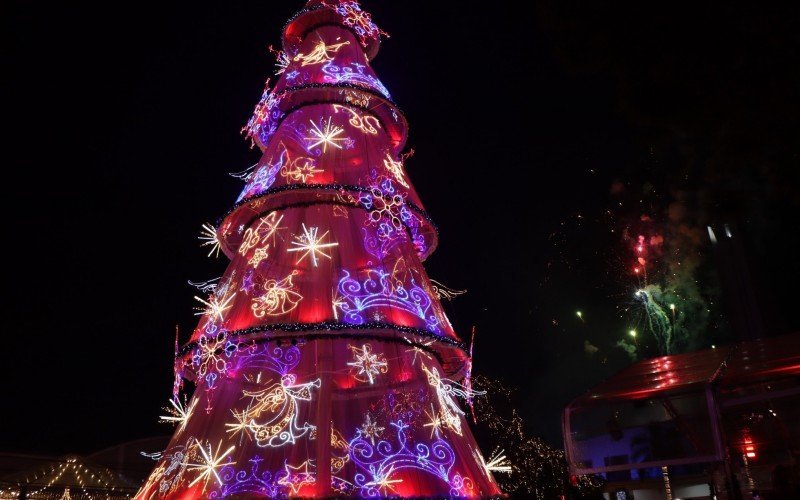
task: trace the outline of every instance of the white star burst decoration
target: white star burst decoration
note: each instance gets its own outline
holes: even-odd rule
[[[220,486],[224,485],[218,471],[222,466],[233,465],[237,462],[232,461],[224,462],[222,461],[235,449],[235,445],[230,447],[224,452],[220,454],[222,441],[219,442],[216,451],[213,451],[209,442],[207,450],[198,440],[195,440],[198,446],[204,463],[192,463],[188,464],[188,470],[193,470],[200,471],[198,475],[188,486],[192,486],[202,480],[205,481],[203,488],[203,492],[209,480],[213,477],[216,479]]]
[[[217,258],[220,250],[220,242],[217,235],[216,229],[210,224],[207,223],[202,225],[201,235],[197,238],[203,242],[200,246],[202,247],[207,246],[211,247],[208,254],[209,258],[213,253]]]
[[[424,424],[423,427],[431,427],[431,439],[435,434],[439,432],[443,424],[442,420],[438,412],[437,413],[431,403],[431,410],[430,414],[426,409],[425,412],[426,415],[429,419],[428,423]]]
[[[382,354],[372,354],[370,345],[364,344],[361,349],[349,345],[355,357],[355,361],[347,363],[347,365],[358,369],[356,376],[357,378],[362,375],[365,375],[370,384],[374,384],[375,376],[381,373],[386,373],[388,369],[388,365]]]
[[[307,147],[309,150],[317,146],[322,145],[323,149],[323,153],[327,152],[328,145],[332,146],[338,149],[342,149],[342,146],[338,143],[350,140],[345,137],[339,137],[345,130],[331,123],[331,118],[329,116],[322,129],[312,120],[310,120],[312,128],[310,131],[311,136],[304,138],[310,143]]]
[[[169,402],[172,408],[167,407],[163,409],[170,415],[163,415],[159,417],[161,422],[170,423],[174,423],[178,424],[178,432],[182,431],[185,427],[188,420],[192,414],[198,400],[194,400],[187,408],[182,404],[180,400],[177,397],[169,400]]]
[[[318,254],[331,260],[332,256],[328,254],[322,249],[338,246],[338,242],[332,242],[326,243],[322,240],[328,235],[329,231],[327,231],[318,237],[319,227],[313,227],[307,228],[304,223],[302,224],[303,234],[299,236],[295,236],[295,240],[291,244],[295,246],[286,250],[289,252],[303,252],[295,263],[299,264],[306,256],[310,255],[314,267],[318,267]]]
[[[371,415],[367,412],[365,421],[362,425],[360,429],[363,437],[370,440],[374,447],[375,442],[375,438],[380,436],[385,429],[385,427],[379,426],[377,422],[371,420]]]
[[[231,306],[231,302],[235,295],[235,293],[219,300],[216,295],[211,295],[208,301],[196,296],[194,298],[206,306],[206,307],[194,315],[201,315],[208,314],[223,321],[224,312],[228,310]]]

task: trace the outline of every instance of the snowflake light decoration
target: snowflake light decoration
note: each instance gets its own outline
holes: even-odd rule
[[[188,470],[193,471],[198,471],[198,475],[188,486],[192,486],[200,481],[204,481],[203,489],[204,493],[208,482],[213,477],[221,487],[224,484],[219,474],[219,469],[224,466],[229,466],[237,463],[230,460],[223,462],[226,457],[235,450],[235,446],[231,446],[225,451],[221,453],[222,441],[219,442],[215,451],[213,451],[210,443],[206,447],[196,440],[196,443],[202,457],[202,462],[188,464]]]
[[[380,374],[385,374],[388,370],[388,365],[382,353],[377,354],[373,354],[369,344],[364,344],[360,349],[353,346],[348,346],[354,354],[354,361],[346,363],[347,365],[357,369],[355,376],[356,379],[363,382],[367,381],[371,384],[373,384],[376,376]]]
[[[348,137],[339,137],[344,131],[344,129],[332,124],[332,118],[328,117],[327,121],[321,120],[322,127],[312,120],[310,120],[311,125],[310,136],[305,137],[307,143],[307,148],[309,151],[318,146],[322,145],[322,152],[326,154],[328,145],[342,150],[342,143],[347,143],[351,141]]]
[[[331,255],[327,254],[324,249],[338,246],[338,242],[325,242],[324,240],[330,231],[326,231],[322,235],[318,235],[319,227],[306,227],[304,223],[302,225],[303,234],[295,237],[295,241],[291,242],[292,248],[287,249],[287,252],[302,252],[295,264],[300,264],[304,258],[310,255],[312,263],[314,267],[318,267],[318,256],[322,256],[332,260]]]

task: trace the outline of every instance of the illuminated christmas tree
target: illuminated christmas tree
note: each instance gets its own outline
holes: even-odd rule
[[[234,207],[204,237],[212,253],[221,250],[232,261],[219,282],[203,284],[214,293],[199,299],[202,317],[189,342],[177,352],[175,386],[167,420],[177,424],[176,432],[137,498],[254,497],[487,497],[500,494],[487,461],[480,454],[457,399],[469,399],[469,355],[442,310],[438,288],[432,285],[421,263],[437,245],[437,232],[404,171],[407,123],[370,67],[382,33],[355,1],[312,1],[285,26],[277,84],[267,87],[244,132],[264,153],[258,164],[241,175],[246,184]],[[184,379],[197,386],[188,403],[181,399]]]

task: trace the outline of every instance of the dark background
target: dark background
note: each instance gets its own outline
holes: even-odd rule
[[[798,17],[796,13],[726,5],[681,7],[667,3],[629,7],[573,7],[555,1],[518,6],[509,3],[364,0],[364,6],[390,35],[373,66],[411,122],[409,146],[417,151],[406,167],[441,232],[440,247],[426,264],[431,277],[470,292],[446,307],[457,329],[465,339],[472,324],[478,327],[475,368],[517,388],[518,404],[532,432],[560,445],[559,411],[565,403],[630,361],[614,344],[628,330],[618,311],[620,295],[629,293],[616,268],[622,244],[605,219],[611,183],[653,182],[663,194],[656,214],[680,191],[703,195],[700,220],[739,227],[767,335],[797,331],[798,155]],[[3,49],[5,63],[3,194],[5,234],[3,353],[0,369],[0,450],[49,453],[88,452],[128,440],[172,431],[156,419],[170,396],[174,326],[180,324],[183,341],[195,325],[193,289],[185,283],[221,275],[226,261],[208,259],[196,240],[202,222],[213,222],[231,206],[242,184],[225,174],[249,167],[259,158],[239,134],[274,67],[267,45],[278,45],[282,24],[303,5],[298,1],[110,3],[45,6],[37,2],[13,2],[3,17],[10,39]],[[698,345],[730,340],[730,333],[709,333]],[[575,318],[576,308],[585,312],[586,324]],[[586,340],[600,352],[586,353]],[[621,218],[639,216],[635,207]]]

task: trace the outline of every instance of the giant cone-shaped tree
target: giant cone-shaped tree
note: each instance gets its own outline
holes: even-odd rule
[[[238,201],[216,228],[216,239],[231,262],[213,294],[203,300],[207,308],[189,343],[178,352],[176,367],[176,433],[137,498],[256,497],[487,497],[500,493],[481,456],[456,398],[466,389],[455,382],[467,375],[469,360],[445,313],[421,263],[437,245],[437,234],[404,170],[402,153],[408,125],[368,63],[377,53],[381,33],[355,1],[312,1],[286,25],[280,57],[285,66],[277,83],[266,90],[245,130],[264,155],[248,176]],[[186,406],[177,403],[183,379],[192,380],[197,388]]]

